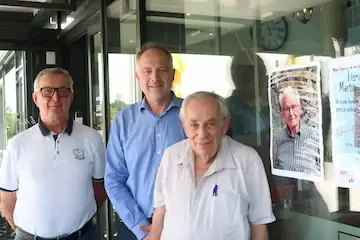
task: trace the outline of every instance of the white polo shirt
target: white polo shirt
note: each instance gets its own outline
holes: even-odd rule
[[[233,140],[229,136],[224,136],[216,158],[199,184],[196,186],[193,162],[194,154],[187,139],[173,145],[164,152],[156,180],[154,196],[155,209],[165,205],[167,210],[164,221],[164,225],[161,240],[197,240],[201,239],[214,240],[247,240],[251,238],[250,224],[265,224],[275,221],[273,213],[268,184],[262,161],[256,151],[252,148]]]
[[[17,193],[17,199],[14,214],[14,224],[29,233],[45,238],[53,238],[75,232],[91,219],[97,210],[93,187],[93,180],[102,181],[104,177],[105,161],[105,151],[101,136],[93,129],[79,123],[70,120],[67,129],[55,139],[48,129],[40,122],[36,125],[18,134],[10,140],[3,160],[0,172],[0,190]]]

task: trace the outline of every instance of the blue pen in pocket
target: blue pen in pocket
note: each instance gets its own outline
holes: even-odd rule
[[[217,196],[218,194],[218,185],[215,185],[213,191],[213,196]]]

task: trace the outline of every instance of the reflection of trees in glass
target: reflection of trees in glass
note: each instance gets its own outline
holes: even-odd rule
[[[17,115],[16,113],[13,113],[10,107],[6,107],[6,131],[7,141],[12,138],[12,137],[16,135],[16,131]]]
[[[114,102],[110,103],[110,117],[111,125],[117,113],[121,111],[123,109],[130,105],[131,104],[127,104],[122,101],[122,96],[119,94],[117,94]]]

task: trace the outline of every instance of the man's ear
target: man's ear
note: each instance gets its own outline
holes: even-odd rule
[[[38,106],[38,97],[36,93],[34,92],[33,91],[32,96],[33,100],[36,106]]]
[[[70,103],[72,103],[74,98],[74,92],[72,92],[71,95],[70,99]]]
[[[225,117],[223,121],[224,127],[223,132],[224,130],[223,134],[225,135],[229,128],[232,120],[232,117],[230,116],[226,116],[228,117]]]
[[[138,82],[139,82],[139,75],[137,70],[135,73],[135,75]]]
[[[172,78],[174,81],[175,77],[176,69],[173,68],[172,71]]]

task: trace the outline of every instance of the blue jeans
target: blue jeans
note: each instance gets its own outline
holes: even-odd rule
[[[84,234],[77,239],[79,240],[100,240],[100,235],[98,230],[94,224],[90,230],[89,230]],[[16,235],[14,239],[15,240],[33,240],[32,238],[30,239],[26,239],[22,238],[17,235]]]

